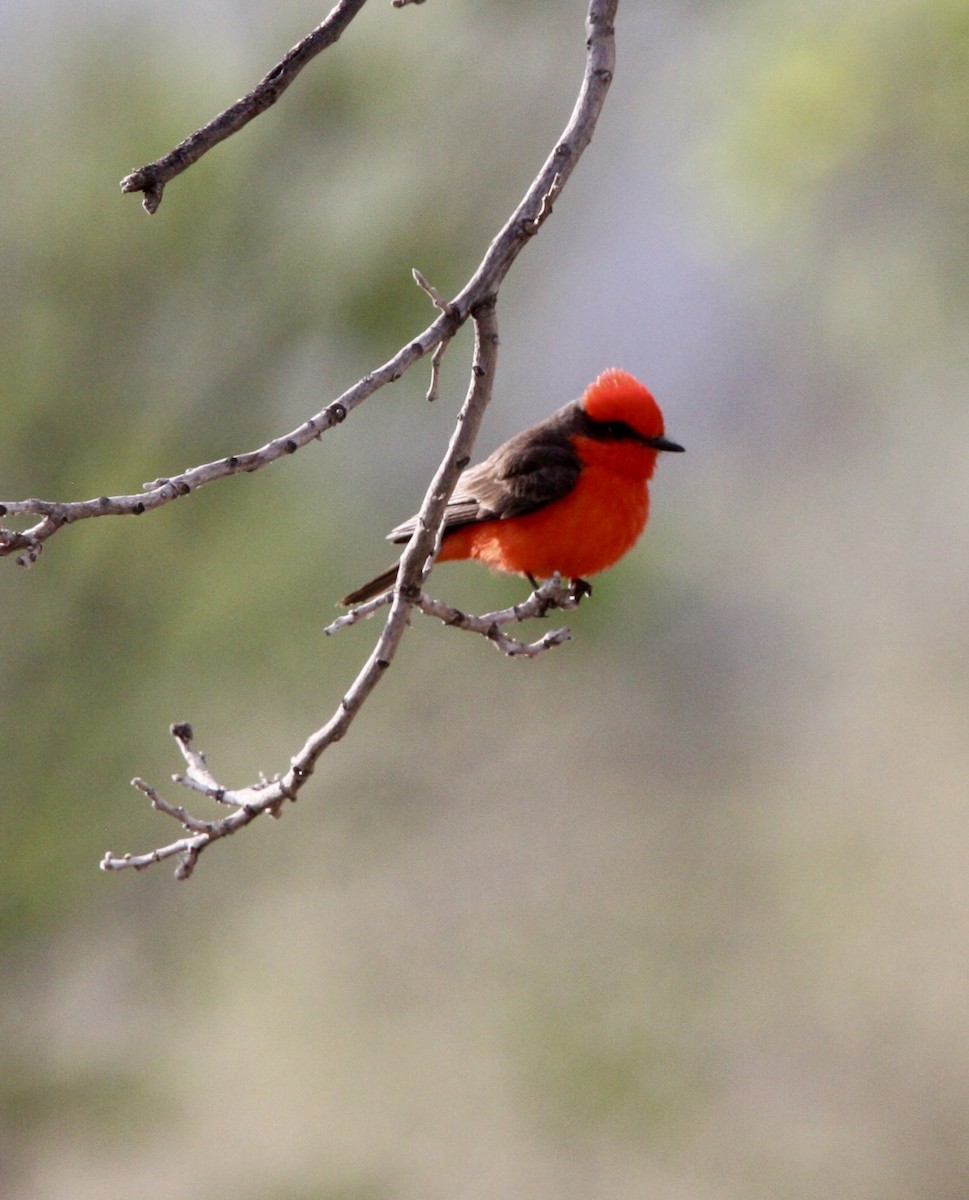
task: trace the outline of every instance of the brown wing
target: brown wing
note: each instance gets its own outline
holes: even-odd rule
[[[527,514],[567,495],[575,487],[582,465],[571,438],[583,417],[577,405],[570,404],[546,420],[512,437],[482,463],[465,471],[460,477],[446,509],[444,524],[446,530],[478,522]],[[387,539],[399,543],[408,540],[415,527],[416,518],[412,517],[395,528]]]

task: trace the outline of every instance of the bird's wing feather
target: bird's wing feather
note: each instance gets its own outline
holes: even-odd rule
[[[511,438],[482,463],[465,471],[460,477],[445,512],[444,529],[448,530],[476,522],[522,516],[566,496],[575,486],[582,464],[570,436],[572,423],[567,409],[552,418]],[[395,542],[407,541],[415,528],[416,516],[394,528],[388,539]]]

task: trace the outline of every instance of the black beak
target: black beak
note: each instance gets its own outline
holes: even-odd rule
[[[647,444],[659,451],[674,452],[684,452],[684,447],[668,439],[663,436],[648,439]]]

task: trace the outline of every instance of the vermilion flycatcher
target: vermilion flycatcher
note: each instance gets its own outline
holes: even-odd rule
[[[533,583],[556,573],[580,581],[613,565],[636,543],[650,515],[648,486],[660,451],[683,451],[683,447],[665,437],[663,415],[648,388],[627,372],[612,367],[597,377],[580,398],[507,441],[482,463],[463,472],[447,505],[438,562],[476,558],[495,570],[527,576]],[[344,605],[359,604],[392,586],[399,570],[397,564],[342,599]],[[415,530],[416,516],[395,527],[387,540],[406,543]]]

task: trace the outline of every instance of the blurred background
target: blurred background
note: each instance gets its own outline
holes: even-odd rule
[[[387,564],[383,533],[418,505],[465,389],[470,335],[451,346],[440,402],[428,406],[423,363],[317,444],[257,475],[227,480],[140,520],[86,522],[56,536],[31,571],[0,563],[0,912],[0,1190],[10,1197],[321,1200],[675,1200],[964,1198],[969,1192],[969,496],[965,463],[969,426],[969,5],[964,0],[624,2],[619,9],[617,75],[596,137],[539,237],[525,249],[500,294],[501,365],[478,453],[574,396],[608,364],[648,380],[687,454],[660,463],[648,536],[569,620],[573,641],[529,664],[422,618],[346,740],[324,757],[298,806],[211,850],[185,885],[164,865],[141,874],[100,874],[102,853],[150,850],[180,832],[127,785],[142,774],[176,800],[170,721],[190,720],[217,776],[232,786],[278,771],[338,702],[378,634],[372,622],[324,639],[337,597]],[[324,14],[303,0],[68,4],[10,0],[0,9],[0,52],[6,83],[0,164],[0,499],[135,492],[143,481],[259,444],[293,427],[393,353],[434,315],[409,274],[415,265],[446,295],[458,291],[555,141],[582,77],[584,2],[436,1],[398,11],[376,0],[274,108],[171,184],[154,219],[116,185],[242,94]],[[465,563],[434,573],[434,592],[478,612],[522,598],[523,587]]]

